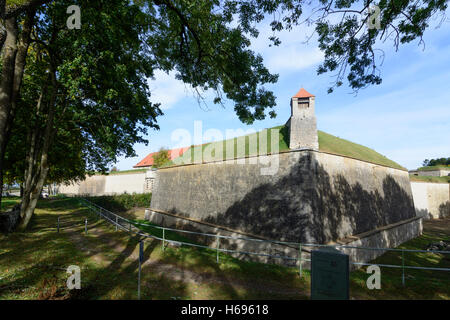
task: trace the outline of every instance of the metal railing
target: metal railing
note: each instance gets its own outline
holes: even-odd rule
[[[299,269],[300,277],[302,274],[302,262],[311,262],[311,259],[302,256],[302,251],[308,251],[304,248],[316,248],[325,247],[339,249],[350,249],[376,251],[389,251],[401,253],[402,265],[382,264],[359,262],[350,261],[350,264],[362,266],[366,266],[373,265],[381,267],[394,268],[402,268],[402,283],[405,284],[405,269],[427,270],[440,271],[450,271],[450,268],[429,267],[405,265],[404,253],[450,254],[450,251],[435,251],[408,249],[363,247],[344,245],[331,245],[269,240],[244,237],[237,237],[215,234],[198,232],[159,226],[146,224],[127,219],[81,197],[80,201],[91,210],[115,226],[116,230],[120,229],[128,232],[132,232],[144,238],[149,238],[162,241],[162,250],[165,250],[165,244],[169,243],[203,248],[207,249],[216,250],[216,259],[219,263],[219,252],[259,256],[277,259],[292,260],[299,261]],[[238,240],[256,242],[271,243],[290,247],[291,249],[298,248],[298,257],[275,255],[264,253],[226,249],[220,247],[220,239]],[[166,231],[205,236],[216,238],[216,247],[177,240],[168,239],[166,236]],[[162,230],[162,237],[150,234],[138,228],[137,226],[143,226]]]

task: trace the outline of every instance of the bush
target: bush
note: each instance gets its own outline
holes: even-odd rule
[[[152,194],[150,193],[138,194],[134,193],[132,194],[124,194],[108,196],[92,196],[84,197],[88,200],[108,210],[115,212],[126,211],[135,207],[149,207],[151,199]]]

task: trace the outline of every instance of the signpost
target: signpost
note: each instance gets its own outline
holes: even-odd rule
[[[312,251],[311,258],[311,299],[316,300],[349,300],[349,256],[333,248],[323,248],[321,249]]]

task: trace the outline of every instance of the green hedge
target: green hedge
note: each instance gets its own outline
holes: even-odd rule
[[[125,194],[109,196],[95,196],[85,197],[85,198],[102,207],[109,210],[114,212],[121,211],[126,211],[135,207],[149,207],[151,199],[152,193],[137,194],[133,193],[134,194]]]

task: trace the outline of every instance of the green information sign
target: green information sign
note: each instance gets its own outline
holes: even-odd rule
[[[349,256],[340,252],[333,248],[322,248],[322,249],[312,251],[311,258],[311,299],[318,300],[349,300]]]

